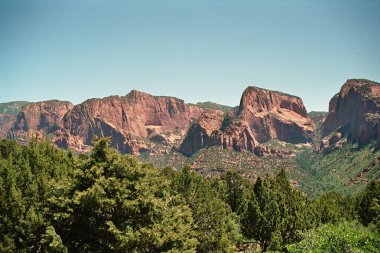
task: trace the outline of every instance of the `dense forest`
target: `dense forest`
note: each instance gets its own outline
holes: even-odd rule
[[[282,252],[380,252],[380,181],[370,182],[365,190],[354,196],[343,196],[339,193],[329,192],[311,199],[290,184],[284,170],[274,177],[259,178],[254,182],[248,181],[234,171],[228,171],[220,176],[207,178],[194,173],[186,166],[179,172],[170,168],[158,169],[151,165],[142,163],[132,156],[120,154],[109,146],[109,139],[96,139],[91,153],[79,154],[59,149],[48,142],[34,139],[25,147],[11,140],[0,140],[0,252],[239,252],[284,251]]]

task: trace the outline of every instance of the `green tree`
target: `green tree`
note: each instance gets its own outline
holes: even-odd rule
[[[312,201],[309,208],[313,211],[315,221],[315,225],[330,223],[336,223],[341,222],[345,220],[349,220],[353,219],[355,211],[355,205],[353,199],[350,197],[344,197],[340,194],[335,192],[329,192],[322,195],[316,199]]]
[[[360,197],[359,195],[359,203],[358,212],[360,220],[363,224],[367,226],[371,223],[376,223],[380,224],[380,182],[378,181],[371,181],[367,186],[364,192]]]
[[[223,252],[236,251],[231,240],[231,231],[233,234],[233,221],[232,221],[225,204],[218,196],[217,192],[213,190],[209,181],[203,177],[192,172],[185,166],[177,176],[174,183],[174,189],[182,195],[191,209],[195,224],[194,226],[199,244],[197,248],[197,252]]]
[[[246,197],[247,191],[247,184],[243,177],[235,171],[227,171],[226,173],[221,176],[221,180],[226,183],[226,201],[229,205],[232,211],[236,213],[240,213]]]
[[[308,203],[307,198],[291,185],[283,169],[276,177],[263,180],[258,178],[253,187],[251,195],[242,218],[242,231],[247,238],[256,240],[264,251],[268,249],[273,250],[282,250],[285,244],[292,243],[300,239],[299,233],[312,227],[313,223],[308,209]]]
[[[161,175],[160,171],[149,165],[141,164],[133,157],[127,155],[123,156],[109,147],[109,140],[103,139],[96,141],[90,155],[79,162],[75,175],[74,182],[66,191],[68,195],[64,197],[53,197],[49,199],[53,216],[53,224],[57,232],[61,236],[63,243],[70,251],[79,252],[194,252],[198,243],[194,235],[192,228],[194,224],[190,209],[184,203],[179,195],[173,194],[169,181]]]
[[[279,199],[281,197],[275,192],[270,189],[266,182],[258,178],[255,184],[242,219],[242,229],[243,233],[247,238],[256,240],[265,252],[271,244],[272,241],[276,241],[276,247],[278,243],[276,240],[279,240],[278,234],[280,230],[281,223]]]
[[[21,252],[37,251],[41,246],[40,241],[49,223],[46,217],[46,199],[50,197],[51,191],[57,181],[64,180],[70,173],[73,163],[72,159],[67,152],[58,149],[50,143],[46,141],[41,142],[34,139],[28,145],[22,146],[14,141],[4,140],[0,140],[0,244],[5,250],[12,249]]]
[[[287,251],[291,253],[316,252],[374,252],[372,253],[379,252],[380,244],[380,235],[372,232],[365,228],[355,223],[344,222],[337,224],[326,224],[311,230],[303,234],[303,240],[295,244],[287,246]]]

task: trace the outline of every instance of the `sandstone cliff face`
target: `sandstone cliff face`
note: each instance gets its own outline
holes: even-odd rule
[[[198,121],[191,126],[180,148],[181,153],[187,156],[190,156],[200,149],[216,145],[221,146],[225,149],[232,149],[240,152],[244,150],[254,152],[254,149],[258,144],[253,135],[249,127],[243,121],[227,121],[223,112],[216,110],[208,110],[203,113]]]
[[[327,137],[321,140],[316,148],[316,151],[320,153],[327,154],[342,147],[346,142],[345,138],[343,138],[342,134],[337,132],[328,137],[327,139]]]
[[[65,115],[63,122],[64,128],[68,130],[71,135],[78,136],[81,141],[86,145],[90,145],[94,135],[101,137],[108,136],[112,136],[112,145],[120,150],[121,152],[138,154],[140,148],[145,149],[145,142],[137,140],[140,138],[149,138],[151,134],[155,135],[168,133],[179,136],[178,139],[181,139],[191,121],[198,119],[202,111],[199,107],[187,105],[184,101],[176,98],[168,97],[158,97],[145,93],[137,91],[131,91],[127,96],[113,96],[102,99],[90,99],[81,104],[77,105]]]
[[[48,133],[53,129],[62,126],[62,121],[63,117],[73,106],[71,102],[54,100],[49,100],[51,101],[46,101],[34,103],[30,103],[26,105],[22,108],[21,112],[17,114],[15,121],[12,127],[8,132],[8,137],[12,138],[25,137],[29,137],[35,132],[41,132]]]
[[[69,102],[53,100],[27,104],[15,117],[0,115],[0,136],[22,140],[26,141],[35,134],[48,136],[57,146],[79,150],[86,150],[91,145],[93,136],[104,137],[111,137],[111,145],[123,153],[137,154],[147,149],[148,140],[163,143],[169,146],[179,145],[190,123],[201,115],[202,111],[199,107],[185,104],[183,100],[170,97],[158,97],[137,91],[131,91],[127,96],[112,96],[101,99],[91,99],[74,106]]]
[[[276,139],[290,143],[303,143],[310,142],[315,136],[315,128],[314,124],[307,114],[307,112],[303,104],[302,99],[294,96],[284,94],[279,92],[271,91],[254,87],[248,87],[243,93],[237,114],[251,129],[256,139],[260,142],[265,142],[271,139]]]
[[[271,154],[277,154],[276,150],[271,150],[260,145],[258,142],[265,142],[271,139],[276,139],[291,143],[303,143],[310,142],[315,135],[315,127],[313,121],[308,117],[307,112],[300,98],[281,93],[253,87],[248,87],[244,92],[242,96],[240,105],[237,110],[225,115],[221,112],[216,110],[205,111],[197,122],[191,126],[179,150],[185,155],[190,156],[200,149],[209,146],[219,145],[226,149],[233,149],[240,152],[243,150],[253,152],[260,156]]]
[[[211,136],[214,131],[220,130],[223,121],[223,117],[224,113],[220,111],[216,110],[205,110],[197,122],[190,126],[186,136],[180,147],[180,152],[186,156],[190,156],[197,151],[207,146],[211,145]]]
[[[332,98],[329,105],[329,113],[326,119],[321,126],[323,138],[333,132],[338,132],[347,137],[349,140],[357,142],[361,145],[364,145],[368,143],[372,140],[377,140],[380,145],[380,84],[372,81],[359,79],[350,79],[342,87],[339,93]]]
[[[86,150],[91,145],[93,136],[104,137],[111,137],[111,145],[123,153],[137,154],[143,151],[154,149],[156,143],[169,147],[179,147],[182,153],[189,156],[204,147],[218,145],[230,150],[255,152],[261,155],[272,152],[260,147],[256,139],[262,142],[272,139],[276,139],[293,143],[300,143],[310,141],[315,131],[314,125],[308,116],[300,98],[253,87],[249,87],[244,91],[239,108],[226,114],[217,110],[204,110],[196,106],[186,104],[178,98],[154,96],[138,91],[132,91],[125,96],[112,96],[101,99],[90,99],[80,104],[73,106],[70,102],[56,101],[46,101],[26,105],[13,121],[4,127],[8,137],[27,140],[34,133],[47,135],[57,146],[79,150]]]
[[[223,131],[218,131],[213,133],[211,137],[211,143],[214,145],[221,145],[225,149],[232,149],[239,152],[246,151],[254,152],[255,148],[258,144],[253,134],[248,125],[241,121],[231,122]]]
[[[12,127],[16,119],[16,115],[6,114],[0,114],[0,138],[4,138],[8,135],[7,134]]]

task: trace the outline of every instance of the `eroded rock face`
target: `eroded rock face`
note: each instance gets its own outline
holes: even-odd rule
[[[0,138],[4,138],[8,135],[7,134],[12,127],[16,119],[16,115],[6,114],[0,114]]]
[[[237,115],[249,126],[255,137],[260,142],[265,142],[271,139],[276,139],[290,143],[306,143],[311,141],[315,136],[315,127],[313,121],[308,117],[307,112],[304,106],[301,98],[277,92],[255,87],[248,87],[243,93]]]
[[[330,101],[329,108],[329,113],[321,127],[323,138],[333,132],[341,133],[343,136],[347,136],[348,140],[356,142],[360,145],[364,145],[374,140],[380,144],[380,84],[372,81],[359,79],[350,79],[342,87],[339,93],[334,96]]]
[[[13,138],[26,141],[35,134],[39,136],[48,136],[50,140],[58,146],[66,148],[72,148],[80,151],[87,150],[91,144],[94,136],[103,137],[111,137],[111,145],[123,153],[137,154],[148,149],[147,141],[162,143],[168,146],[178,145],[183,138],[187,128],[192,121],[198,119],[202,111],[199,107],[185,104],[183,100],[170,97],[159,97],[136,91],[132,91],[125,96],[112,96],[101,99],[91,99],[74,106],[69,102],[53,100],[27,104],[13,119],[7,116],[0,115],[1,133],[9,138]]]
[[[94,136],[103,137],[111,137],[111,145],[123,153],[137,154],[155,148],[154,144],[158,143],[170,147],[179,147],[182,153],[189,156],[202,148],[209,146],[219,145],[227,149],[255,152],[263,155],[276,152],[262,148],[256,140],[263,142],[272,139],[276,139],[292,143],[302,143],[310,141],[315,132],[314,125],[308,116],[300,98],[253,87],[249,87],[244,91],[239,108],[231,112],[226,116],[223,112],[216,110],[204,110],[196,106],[185,104],[183,100],[170,97],[160,97],[137,91],[132,91],[125,96],[112,96],[101,99],[91,99],[74,106],[70,102],[54,101],[49,101],[27,104],[17,116],[7,134],[8,138],[30,138],[32,133],[36,132],[46,135],[58,146],[80,150],[87,150],[91,144]]]
[[[341,133],[336,132],[329,137],[324,138],[320,141],[318,147],[317,145],[316,151],[320,153],[326,154],[330,153],[330,152],[340,148],[341,147],[346,143],[346,139],[344,139]]]
[[[246,151],[254,152],[254,150],[258,143],[248,125],[241,121],[236,121],[230,123],[224,130],[214,131],[211,137],[210,141],[211,145],[221,145],[225,149],[232,149],[239,152]]]
[[[191,126],[180,148],[181,153],[187,156],[190,156],[200,149],[216,145],[221,146],[225,149],[232,149],[239,152],[244,150],[254,152],[255,148],[258,144],[253,135],[249,127],[243,122],[238,120],[232,121],[227,121],[223,112],[216,110],[208,110],[203,113],[198,121]]]
[[[211,136],[214,131],[219,131],[222,125],[224,113],[220,111],[216,110],[205,110],[201,116],[198,121],[191,125],[189,129],[185,138],[180,147],[180,152],[186,156],[190,156],[199,150],[207,146],[211,145]]]
[[[10,138],[29,138],[33,133],[37,132],[44,133],[48,133],[53,130],[57,128],[62,127],[62,120],[64,116],[73,106],[71,102],[54,100],[45,101],[34,103],[29,103],[23,107],[20,113],[18,113],[11,129],[8,131],[7,136]]]
[[[63,122],[64,128],[68,130],[71,135],[78,136],[85,145],[91,145],[92,139],[94,135],[99,137],[112,136],[112,145],[124,153],[130,153],[137,154],[141,148],[144,149],[146,144],[138,138],[149,138],[153,132],[155,135],[169,133],[173,135],[178,135],[180,140],[191,121],[198,119],[202,111],[199,107],[187,105],[184,101],[176,98],[168,97],[158,97],[145,93],[137,91],[131,91],[127,96],[113,96],[102,99],[94,99],[88,100],[81,104],[77,105],[65,115]],[[159,137],[154,140],[159,140]]]
[[[226,149],[233,149],[240,152],[243,150],[253,152],[260,156],[272,154],[277,155],[278,151],[266,149],[257,142],[265,142],[272,139],[276,139],[291,143],[305,143],[310,142],[315,135],[315,127],[313,121],[308,117],[307,112],[300,98],[281,93],[253,87],[248,87],[244,92],[242,96],[240,105],[237,110],[225,115],[221,112],[215,110],[205,111],[197,122],[191,126],[179,150],[185,155],[190,156],[200,149],[209,146],[219,145]]]

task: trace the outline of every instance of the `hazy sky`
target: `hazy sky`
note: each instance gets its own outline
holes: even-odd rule
[[[236,106],[244,89],[249,85],[282,91],[302,97],[308,110],[327,110],[329,100],[348,78],[365,78],[380,81],[380,0],[336,1],[331,0],[307,1],[225,1],[221,0],[211,1],[140,1],[77,1],[63,0],[34,1],[0,0],[0,102],[19,100],[37,101],[55,98],[79,103],[88,98],[127,94],[132,88],[156,95],[178,96],[187,102],[210,101]]]

